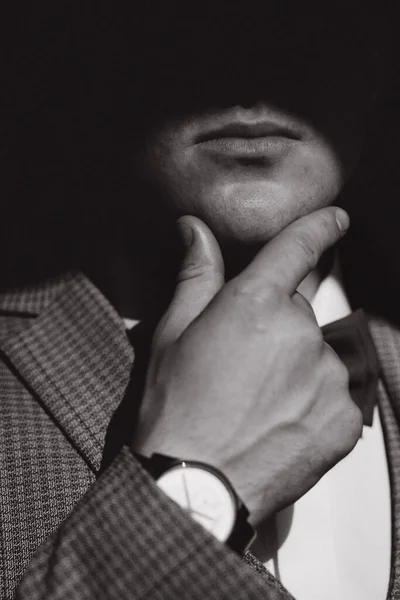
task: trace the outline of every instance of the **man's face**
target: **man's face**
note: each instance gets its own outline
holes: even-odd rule
[[[333,23],[328,11],[312,18],[302,13],[279,19],[275,13],[273,22],[258,19],[238,21],[222,34],[214,20],[214,30],[198,24],[196,30],[184,28],[185,41],[164,59],[164,83],[156,101],[166,109],[151,113],[151,127],[146,132],[144,157],[137,163],[139,176],[151,181],[166,204],[176,215],[191,214],[198,216],[208,224],[222,245],[258,246],[266,242],[292,221],[305,214],[334,202],[357,163],[362,148],[366,124],[377,90],[375,53],[368,50],[369,37],[360,19],[349,20],[345,25],[341,16]],[[202,42],[195,37],[200,30],[203,34]],[[175,32],[176,39],[182,39],[183,33]],[[200,56],[195,52],[200,46]]]

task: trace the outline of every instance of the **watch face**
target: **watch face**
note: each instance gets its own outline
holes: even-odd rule
[[[236,517],[236,506],[235,501],[230,491],[223,481],[215,474],[202,468],[183,463],[165,472],[157,481],[158,486],[172,499],[188,512],[188,514],[223,543],[228,539],[234,525]]]

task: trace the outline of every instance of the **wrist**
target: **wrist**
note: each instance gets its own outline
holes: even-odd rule
[[[152,475],[160,489],[171,499],[187,512],[190,517],[221,542],[225,543],[232,549],[240,554],[244,553],[254,541],[256,534],[250,523],[248,510],[228,479],[220,470],[207,463],[154,453],[148,458],[134,452],[136,457],[147,471]]]
[[[154,454],[159,454],[178,458],[187,461],[192,461],[205,463],[221,472],[227,479],[237,494],[246,506],[249,512],[249,522],[255,527],[265,518],[268,508],[265,504],[266,498],[266,494],[259,490],[259,486],[260,482],[254,480],[250,469],[245,466],[240,468],[241,460],[238,458],[228,460],[223,457],[222,454],[212,450],[210,446],[206,449],[198,446],[194,449],[192,444],[188,444],[186,440],[176,440],[170,441],[157,439],[157,443],[152,437],[141,443],[133,443],[131,449],[133,453],[149,458]],[[246,460],[246,465],[252,463]],[[275,512],[271,507],[270,512]]]

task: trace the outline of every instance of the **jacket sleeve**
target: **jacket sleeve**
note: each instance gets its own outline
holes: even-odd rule
[[[272,576],[258,567],[252,568],[251,563],[255,562],[251,557],[244,560],[208,533],[162,492],[135,459],[128,448],[124,448],[55,532],[38,548],[16,591],[16,600],[130,600],[134,599],[161,600],[191,599],[196,600],[220,600],[224,599],[247,600],[288,600],[292,598]]]

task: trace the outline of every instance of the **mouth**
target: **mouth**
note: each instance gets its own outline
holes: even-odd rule
[[[285,125],[281,125],[266,121],[258,122],[244,122],[230,123],[201,134],[197,138],[196,143],[200,143],[217,139],[229,138],[242,139],[254,139],[268,137],[280,137],[295,140],[300,140],[300,134],[291,127]]]
[[[271,158],[289,148],[292,144],[301,140],[301,134],[292,125],[263,120],[257,121],[244,121],[225,123],[220,126],[212,127],[206,132],[199,133],[194,143],[202,150],[216,154],[238,157],[256,158],[261,157]]]

